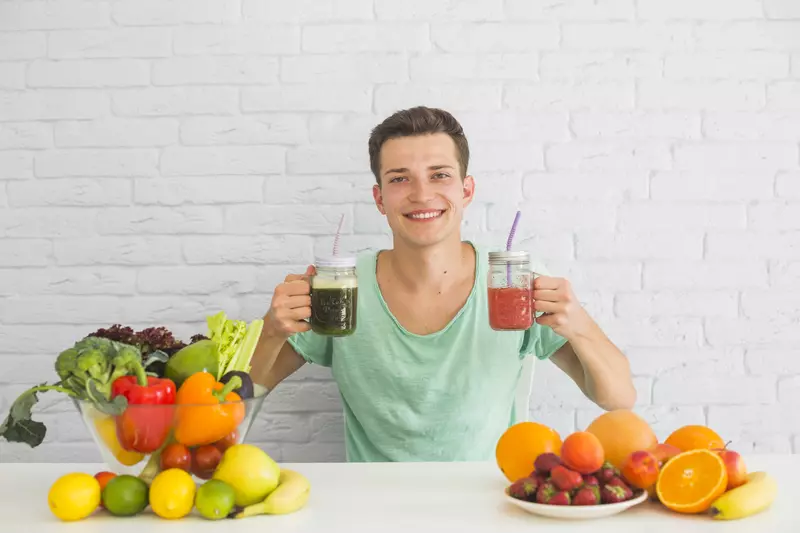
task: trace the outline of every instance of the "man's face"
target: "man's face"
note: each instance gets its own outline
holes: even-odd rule
[[[380,179],[382,186],[374,185],[373,192],[377,207],[385,215],[396,239],[401,239],[412,246],[423,247],[434,245],[459,232],[464,208],[471,203],[474,192],[474,181],[471,176],[461,179],[455,143],[446,133],[429,135],[397,138],[385,142],[381,151]]]

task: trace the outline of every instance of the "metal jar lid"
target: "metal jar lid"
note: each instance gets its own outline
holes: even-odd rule
[[[334,257],[315,257],[315,266],[323,268],[356,268],[357,261],[355,257]]]
[[[499,251],[495,252],[489,252],[489,262],[495,264],[499,263],[520,264],[528,263],[530,260],[529,253],[525,251]]]

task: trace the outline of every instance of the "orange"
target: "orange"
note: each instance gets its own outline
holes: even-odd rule
[[[599,416],[587,427],[586,431],[598,437],[604,451],[605,459],[616,467],[620,469],[624,461],[630,454],[636,451],[652,449],[658,442],[657,437],[648,423],[641,417],[632,411],[623,409],[619,409],[604,413]]]
[[[539,455],[545,453],[553,453],[560,455],[562,440],[558,432],[547,426],[534,422],[520,422],[508,428],[499,439],[496,446],[496,459],[498,466],[509,481],[513,483],[519,479],[530,475],[534,468],[534,462]]]
[[[681,453],[665,464],[659,474],[656,486],[656,493],[658,498],[664,506],[676,512],[685,514],[702,513],[709,509],[715,500],[725,492],[728,481],[726,467],[719,455],[709,450],[699,449]]]
[[[705,426],[699,425],[686,425],[674,431],[663,443],[674,446],[682,451],[687,451],[699,449],[720,449],[725,447],[725,443],[719,435],[711,429]]]

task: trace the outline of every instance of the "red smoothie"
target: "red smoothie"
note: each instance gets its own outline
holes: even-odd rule
[[[533,323],[532,293],[530,288],[509,287],[511,288],[488,288],[488,306],[490,327],[495,330],[522,330],[530,328]]]

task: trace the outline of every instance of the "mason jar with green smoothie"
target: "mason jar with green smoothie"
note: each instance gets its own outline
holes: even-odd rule
[[[327,258],[316,258],[315,263],[316,273],[310,278],[311,316],[309,321],[313,331],[322,335],[341,337],[353,334],[356,329],[358,287],[356,271],[356,259],[351,257],[331,257]]]

